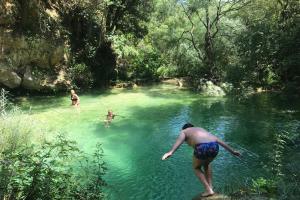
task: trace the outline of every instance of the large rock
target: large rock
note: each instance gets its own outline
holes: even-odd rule
[[[1,47],[0,52],[0,63],[2,59],[9,60],[11,66],[15,68],[22,66],[30,65],[35,66],[42,69],[49,69],[55,67],[53,66],[61,65],[67,62],[65,54],[66,44],[63,42],[53,41],[49,41],[45,39],[36,37],[26,37],[22,35],[13,35],[11,30],[5,29],[7,30],[0,30],[0,39],[1,37],[0,44]]]
[[[47,92],[48,91],[68,90],[71,86],[70,81],[66,79],[66,74],[64,70],[60,70],[57,74],[54,75],[34,73],[31,67],[27,65],[26,71],[23,77],[22,86],[23,88],[37,91],[42,90]]]
[[[0,85],[4,85],[11,88],[21,87],[28,90],[38,90],[42,92],[64,90],[70,87],[70,83],[65,70],[69,60],[69,51],[66,49],[70,49],[68,40],[64,37],[62,37],[61,28],[57,28],[57,23],[61,23],[61,17],[57,9],[49,5],[38,0],[23,1],[21,6],[20,1],[12,0],[0,0],[0,74]],[[40,33],[40,29],[47,29],[42,22],[47,22],[51,27],[53,24],[53,31],[46,34],[40,34],[36,35],[33,33]],[[32,34],[25,34],[20,30],[13,26],[17,20],[21,27],[26,27]]]
[[[220,87],[224,90],[226,94],[229,94],[233,92],[234,88],[233,84],[225,82],[221,84]]]
[[[65,60],[64,55],[65,51],[64,53],[64,47],[62,46],[58,46],[60,47],[56,47],[55,50],[54,48],[50,57],[50,65],[53,66],[54,66],[60,63]]]
[[[207,81],[203,83],[198,86],[198,88],[201,92],[203,94],[207,96],[224,96],[226,95],[223,89],[220,87],[214,84],[210,81]]]
[[[22,86],[23,88],[31,90],[40,90],[42,88],[41,83],[41,81],[35,77],[33,76],[31,67],[29,65],[27,68],[26,66],[26,71],[23,77]]]
[[[0,69],[0,83],[1,83],[6,86],[12,89],[15,88],[19,87],[21,84],[22,79],[14,72],[9,70],[4,69]]]
[[[22,87],[29,90],[47,91],[52,91],[65,90],[70,87],[70,83],[64,70],[69,58],[69,54],[66,50],[68,47],[66,42],[62,41],[56,41],[35,37],[28,37],[23,35],[13,34],[13,31],[7,28],[0,29],[0,83],[10,88]]]
[[[69,81],[66,77],[67,75],[65,71],[64,70],[60,70],[55,78],[50,81],[50,85],[49,83],[47,84],[49,88],[50,87],[53,90],[64,90],[69,89],[71,88],[71,84],[70,79]]]

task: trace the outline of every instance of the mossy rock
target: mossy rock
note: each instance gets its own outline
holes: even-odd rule
[[[216,85],[210,81],[207,81],[198,86],[199,91],[200,90],[203,95],[208,96],[225,96],[225,94],[224,90],[220,87]]]

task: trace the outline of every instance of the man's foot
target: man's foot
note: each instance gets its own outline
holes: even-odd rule
[[[210,193],[209,192],[205,192],[201,194],[201,197],[206,197],[213,196],[215,193],[214,192]]]

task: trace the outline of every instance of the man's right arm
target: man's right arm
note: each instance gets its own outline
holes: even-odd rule
[[[172,156],[172,155],[185,140],[185,136],[186,137],[184,132],[182,130],[179,136],[176,141],[171,150],[163,155],[162,160],[164,160],[171,156]]]

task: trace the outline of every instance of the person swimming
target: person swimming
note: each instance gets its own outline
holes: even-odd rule
[[[75,90],[71,90],[71,101],[73,106],[79,106],[80,102],[79,96],[75,93]]]
[[[116,115],[114,114],[112,110],[108,110],[108,112],[106,116],[106,120],[104,120],[105,126],[105,127],[109,127],[109,126]]]

